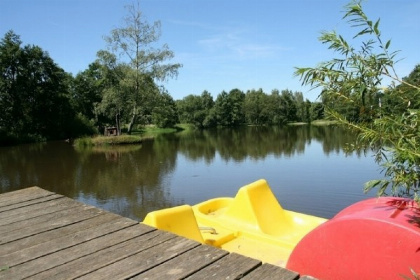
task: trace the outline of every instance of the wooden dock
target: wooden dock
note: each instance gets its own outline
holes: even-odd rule
[[[135,221],[73,200],[37,187],[0,194],[0,279],[136,279],[281,279],[285,280],[300,279],[314,279],[310,277],[300,277],[297,273],[236,254],[228,252],[146,226]]]

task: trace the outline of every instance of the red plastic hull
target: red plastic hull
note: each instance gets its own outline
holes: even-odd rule
[[[398,198],[374,198],[357,203],[343,210],[332,219],[316,228],[302,239],[294,249],[287,263],[287,268],[298,272],[303,275],[310,275],[324,280],[333,279],[405,279],[401,276],[412,277],[411,268],[420,275],[420,210],[417,204],[410,200]]]

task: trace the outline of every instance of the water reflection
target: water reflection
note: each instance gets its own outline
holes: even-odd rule
[[[297,154],[303,154],[308,144],[315,140],[322,143],[324,154],[337,153],[343,151],[346,145],[355,142],[356,136],[353,132],[338,126],[299,126],[295,127],[246,127],[235,129],[222,129],[206,130],[199,132],[180,134],[171,138],[171,142],[176,138],[180,141],[179,150],[189,158],[193,160],[204,158],[207,162],[211,162],[215,157],[218,152],[224,160],[234,160],[239,162],[248,158],[255,159],[263,159],[269,155],[291,157]],[[362,155],[363,151],[355,151],[358,155]]]
[[[311,158],[318,157],[317,162],[322,162],[321,157],[328,157],[332,154],[340,156],[334,159],[335,163],[348,162],[342,150],[346,144],[355,142],[355,134],[340,127],[299,126],[283,128],[277,127],[246,127],[235,129],[218,129],[162,135],[153,140],[146,141],[141,145],[78,150],[64,142],[57,142],[0,148],[0,193],[35,185],[53,191],[134,219],[141,220],[147,212],[183,203],[193,204],[203,199],[224,195],[224,191],[232,196],[241,183],[249,183],[252,178],[268,177],[270,185],[284,184],[277,175],[266,173],[274,167],[283,166],[279,171],[293,167],[297,159],[303,158],[306,162],[310,162]],[[323,172],[324,176],[333,178],[334,174],[327,173],[316,162],[304,168],[311,170],[298,176],[306,176],[308,183],[312,181],[316,173]],[[308,204],[304,195],[309,195],[308,199],[315,199],[312,191],[294,194],[283,187],[291,202],[296,196],[294,205]],[[296,174],[281,174],[282,179],[288,175],[287,182],[296,182]],[[318,152],[312,142],[320,143],[323,152]],[[328,214],[308,208],[316,214],[327,216]],[[245,173],[234,171],[237,166],[241,170],[249,170]],[[352,156],[364,158],[363,152]],[[322,203],[323,197],[319,196],[318,202]],[[228,192],[224,186],[231,186]],[[360,187],[356,191],[361,193]],[[226,164],[230,162],[235,165]]]

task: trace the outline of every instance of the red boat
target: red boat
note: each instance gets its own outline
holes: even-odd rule
[[[286,267],[303,275],[310,275],[324,280],[336,279],[419,279],[413,278],[415,274],[420,275],[420,209],[418,204],[412,200],[400,198],[386,197],[365,200],[352,205],[338,213],[334,218],[319,226],[305,236],[297,245],[291,254]]]

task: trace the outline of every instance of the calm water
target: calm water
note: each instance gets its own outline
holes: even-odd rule
[[[222,129],[162,135],[154,140],[146,141],[142,145],[78,150],[68,143],[58,142],[7,147],[0,147],[0,193],[35,185],[137,220],[142,220],[147,212],[162,208],[183,204],[194,204],[211,198],[223,196],[234,196],[239,187],[261,178],[267,180],[283,208],[329,218],[348,205],[376,194],[363,194],[363,183],[371,179],[381,178],[380,170],[369,153],[358,152],[346,155],[343,149],[347,143],[353,143],[356,138],[354,134],[339,127],[300,126],[283,128],[275,127],[251,127],[236,129]]]

